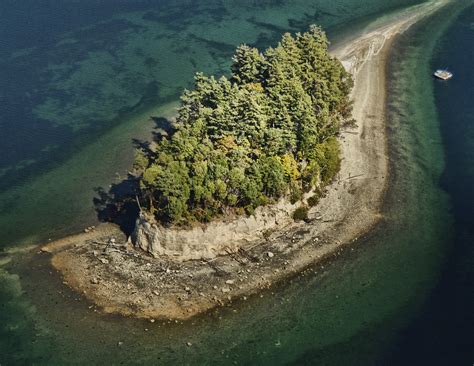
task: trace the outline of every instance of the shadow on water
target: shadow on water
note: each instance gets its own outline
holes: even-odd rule
[[[94,188],[98,196],[94,197],[93,201],[99,221],[104,222],[112,222],[118,225],[125,234],[130,235],[133,231],[136,219],[139,213],[139,207],[135,200],[135,197],[138,193],[139,182],[137,178],[129,173],[128,178],[117,184],[113,184],[108,191],[101,187]]]
[[[135,223],[140,211],[138,200],[140,193],[139,175],[134,172],[129,172],[126,178],[120,182],[110,185],[108,190],[102,187],[93,188],[97,196],[93,198],[93,202],[99,222],[111,222],[117,224],[127,236],[131,235],[135,227]],[[172,121],[166,118],[152,116],[151,119],[154,123],[154,127],[152,133],[153,141],[159,141],[171,135],[175,129]],[[154,154],[153,146],[153,142],[136,139],[132,139],[132,143],[136,150],[141,150],[148,159]]]

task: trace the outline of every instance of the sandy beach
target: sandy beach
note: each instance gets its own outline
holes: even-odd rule
[[[124,234],[113,224],[103,224],[89,232],[62,239],[44,246],[41,255],[51,255],[51,263],[63,276],[64,282],[106,313],[115,313],[143,318],[186,319],[219,306],[224,306],[238,299],[244,299],[287,278],[328,257],[339,253],[373,228],[382,218],[380,210],[389,177],[388,155],[386,137],[386,67],[393,40],[417,21],[442,7],[448,0],[441,0],[418,5],[380,22],[374,27],[335,47],[332,52],[354,76],[355,84],[353,92],[354,106],[353,116],[357,122],[357,127],[342,129],[340,138],[342,153],[341,169],[333,183],[327,187],[324,198],[310,211],[309,222],[293,224],[282,231],[273,233],[265,240],[249,244],[244,250],[207,261],[174,262],[163,258],[153,258],[132,248]]]

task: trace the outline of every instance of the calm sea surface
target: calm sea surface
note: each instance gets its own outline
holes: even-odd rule
[[[46,263],[26,250],[31,245],[74,232],[97,221],[93,201],[99,187],[105,188],[124,179],[133,157],[133,140],[147,138],[154,124],[150,117],[172,117],[180,91],[191,83],[194,71],[225,74],[234,48],[242,41],[262,48],[274,44],[283,32],[304,30],[310,23],[321,23],[337,41],[365,27],[374,20],[422,1],[370,0],[296,1],[130,1],[3,0],[0,4],[0,247],[4,252],[0,254],[0,364],[192,364],[447,365],[469,365],[473,363],[474,191],[474,8],[469,0],[454,2],[446,11],[419,24],[396,42],[387,73],[390,79],[388,126],[391,155],[392,181],[384,209],[385,220],[376,230],[331,265],[319,266],[288,284],[256,298],[183,324],[154,323],[101,315],[63,285]],[[449,83],[432,80],[432,69],[447,66],[456,76]]]

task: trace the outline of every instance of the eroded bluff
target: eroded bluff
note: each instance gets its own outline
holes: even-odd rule
[[[268,233],[277,229],[281,229],[293,223],[292,213],[302,202],[292,204],[286,200],[281,200],[276,204],[257,208],[252,216],[242,216],[227,221],[223,220],[214,222],[189,229],[163,227],[145,214],[141,214],[137,220],[136,227],[132,236],[132,240],[135,246],[149,253],[154,257],[165,256],[177,261],[181,261],[201,259],[212,259],[219,255],[237,251],[238,249],[258,240],[264,239]]]

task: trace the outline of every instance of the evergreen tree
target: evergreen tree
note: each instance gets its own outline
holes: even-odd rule
[[[253,48],[246,45],[242,45],[237,48],[232,60],[233,62],[231,68],[233,81],[240,85],[244,85],[250,83],[258,83],[261,81],[263,66],[266,61],[256,48]]]
[[[328,184],[339,168],[339,146],[336,138],[341,122],[350,118],[351,108],[349,97],[352,86],[352,80],[339,61],[328,55],[328,40],[320,27],[312,26],[308,32],[296,35],[284,34],[277,47],[268,49],[262,54],[257,49],[244,45],[238,47],[233,58],[231,79],[208,77],[200,73],[196,74],[193,89],[184,91],[176,123],[176,130],[171,136],[156,142],[156,149],[137,153],[136,169],[141,172],[142,204],[163,223],[182,224],[195,220],[208,223],[215,216],[231,211],[252,213],[255,208],[287,195],[295,202],[300,199],[303,191],[307,192],[319,184]]]

